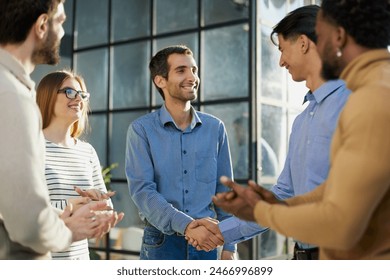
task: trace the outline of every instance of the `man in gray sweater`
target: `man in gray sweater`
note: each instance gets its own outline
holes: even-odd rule
[[[0,259],[50,259],[50,251],[65,250],[73,241],[101,236],[124,217],[113,211],[100,214],[94,211],[107,210],[106,201],[89,202],[92,199],[80,197],[79,202],[74,205],[70,205],[60,214],[49,203],[48,189],[45,182],[44,167],[44,158],[45,150],[40,113],[35,101],[35,85],[30,76],[36,64],[56,64],[59,60],[59,45],[64,32],[62,25],[66,18],[64,10],[63,0],[0,0],[0,95],[2,130],[0,141]]]

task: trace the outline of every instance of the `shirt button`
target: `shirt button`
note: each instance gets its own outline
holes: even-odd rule
[[[314,112],[312,112],[308,113],[312,116],[314,115]]]
[[[187,170],[184,170],[184,174],[187,174]]]
[[[185,189],[185,193],[188,193],[190,191],[186,190]]]
[[[187,153],[185,149],[183,152],[183,154],[186,154]]]
[[[185,212],[188,213],[190,211],[186,209]]]

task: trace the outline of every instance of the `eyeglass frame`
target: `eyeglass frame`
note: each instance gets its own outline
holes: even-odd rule
[[[88,101],[90,97],[90,93],[89,92],[81,91],[81,90],[79,91],[69,87],[64,87],[66,88],[59,89],[57,92],[57,94],[62,93],[64,93],[68,99],[76,99],[77,97],[78,94],[83,101]],[[74,94],[74,96],[73,98],[68,95],[73,94]],[[69,91],[70,89],[71,93],[67,93],[66,91]]]

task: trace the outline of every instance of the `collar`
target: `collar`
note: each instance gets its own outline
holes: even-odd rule
[[[0,49],[0,64],[2,65],[23,84],[27,87],[29,91],[33,91],[35,88],[35,83],[27,72],[22,64],[11,54],[7,51],[1,48]]]
[[[164,126],[169,123],[173,123],[174,124],[176,128],[178,128],[169,112],[168,111],[165,105],[166,104],[163,104],[160,110],[160,115],[159,113],[160,120],[163,126]],[[191,130],[196,127],[199,123],[200,126],[202,123],[202,122],[197,113],[195,109],[191,106],[191,112],[192,118],[190,126]]]
[[[313,100],[319,104],[320,103],[330,95],[336,91],[341,87],[345,85],[345,82],[341,80],[329,80],[321,85],[318,89],[316,89],[313,93],[310,91],[305,95],[304,99],[303,104],[307,101],[311,101]]]

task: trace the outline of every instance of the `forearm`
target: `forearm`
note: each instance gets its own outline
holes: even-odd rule
[[[27,115],[23,118],[21,115],[15,116],[15,122],[18,123],[18,127],[13,126],[3,128],[8,132],[3,137],[4,144],[0,150],[3,158],[7,160],[2,166],[0,175],[3,179],[2,186],[2,194],[0,200],[0,212],[3,218],[9,234],[12,240],[32,249],[37,252],[44,253],[56,249],[64,249],[70,245],[71,237],[71,233],[60,219],[50,204],[44,173],[44,147],[43,136],[40,129],[36,109],[31,105],[17,111]],[[14,115],[15,107],[10,106],[9,114]]]
[[[180,211],[167,202],[165,198],[155,190],[154,183],[147,183],[135,180],[131,180],[130,183],[131,196],[138,209],[147,220],[151,224],[165,234],[172,234],[176,232],[183,234],[187,226],[193,219],[181,211]]]
[[[325,181],[324,183],[319,186],[313,190],[305,194],[297,196],[292,197],[288,199],[284,200],[289,206],[300,205],[300,204],[311,203],[316,202],[321,200],[325,189],[326,183]]]
[[[3,182],[11,188],[9,191],[4,190],[0,203],[4,206],[1,210],[7,230],[12,240],[32,249],[37,252],[42,253],[55,250],[62,250],[70,245],[71,237],[71,233],[59,218],[59,212],[49,204],[45,182],[43,178],[38,179],[36,175],[40,173],[30,165],[31,172],[25,172],[8,173],[9,182]],[[24,195],[17,195],[15,198],[15,193],[21,193]]]
[[[223,236],[226,244],[235,244],[250,239],[259,234],[269,229],[262,227],[258,224],[253,222],[243,221],[236,217],[232,217],[219,223],[218,225]]]

